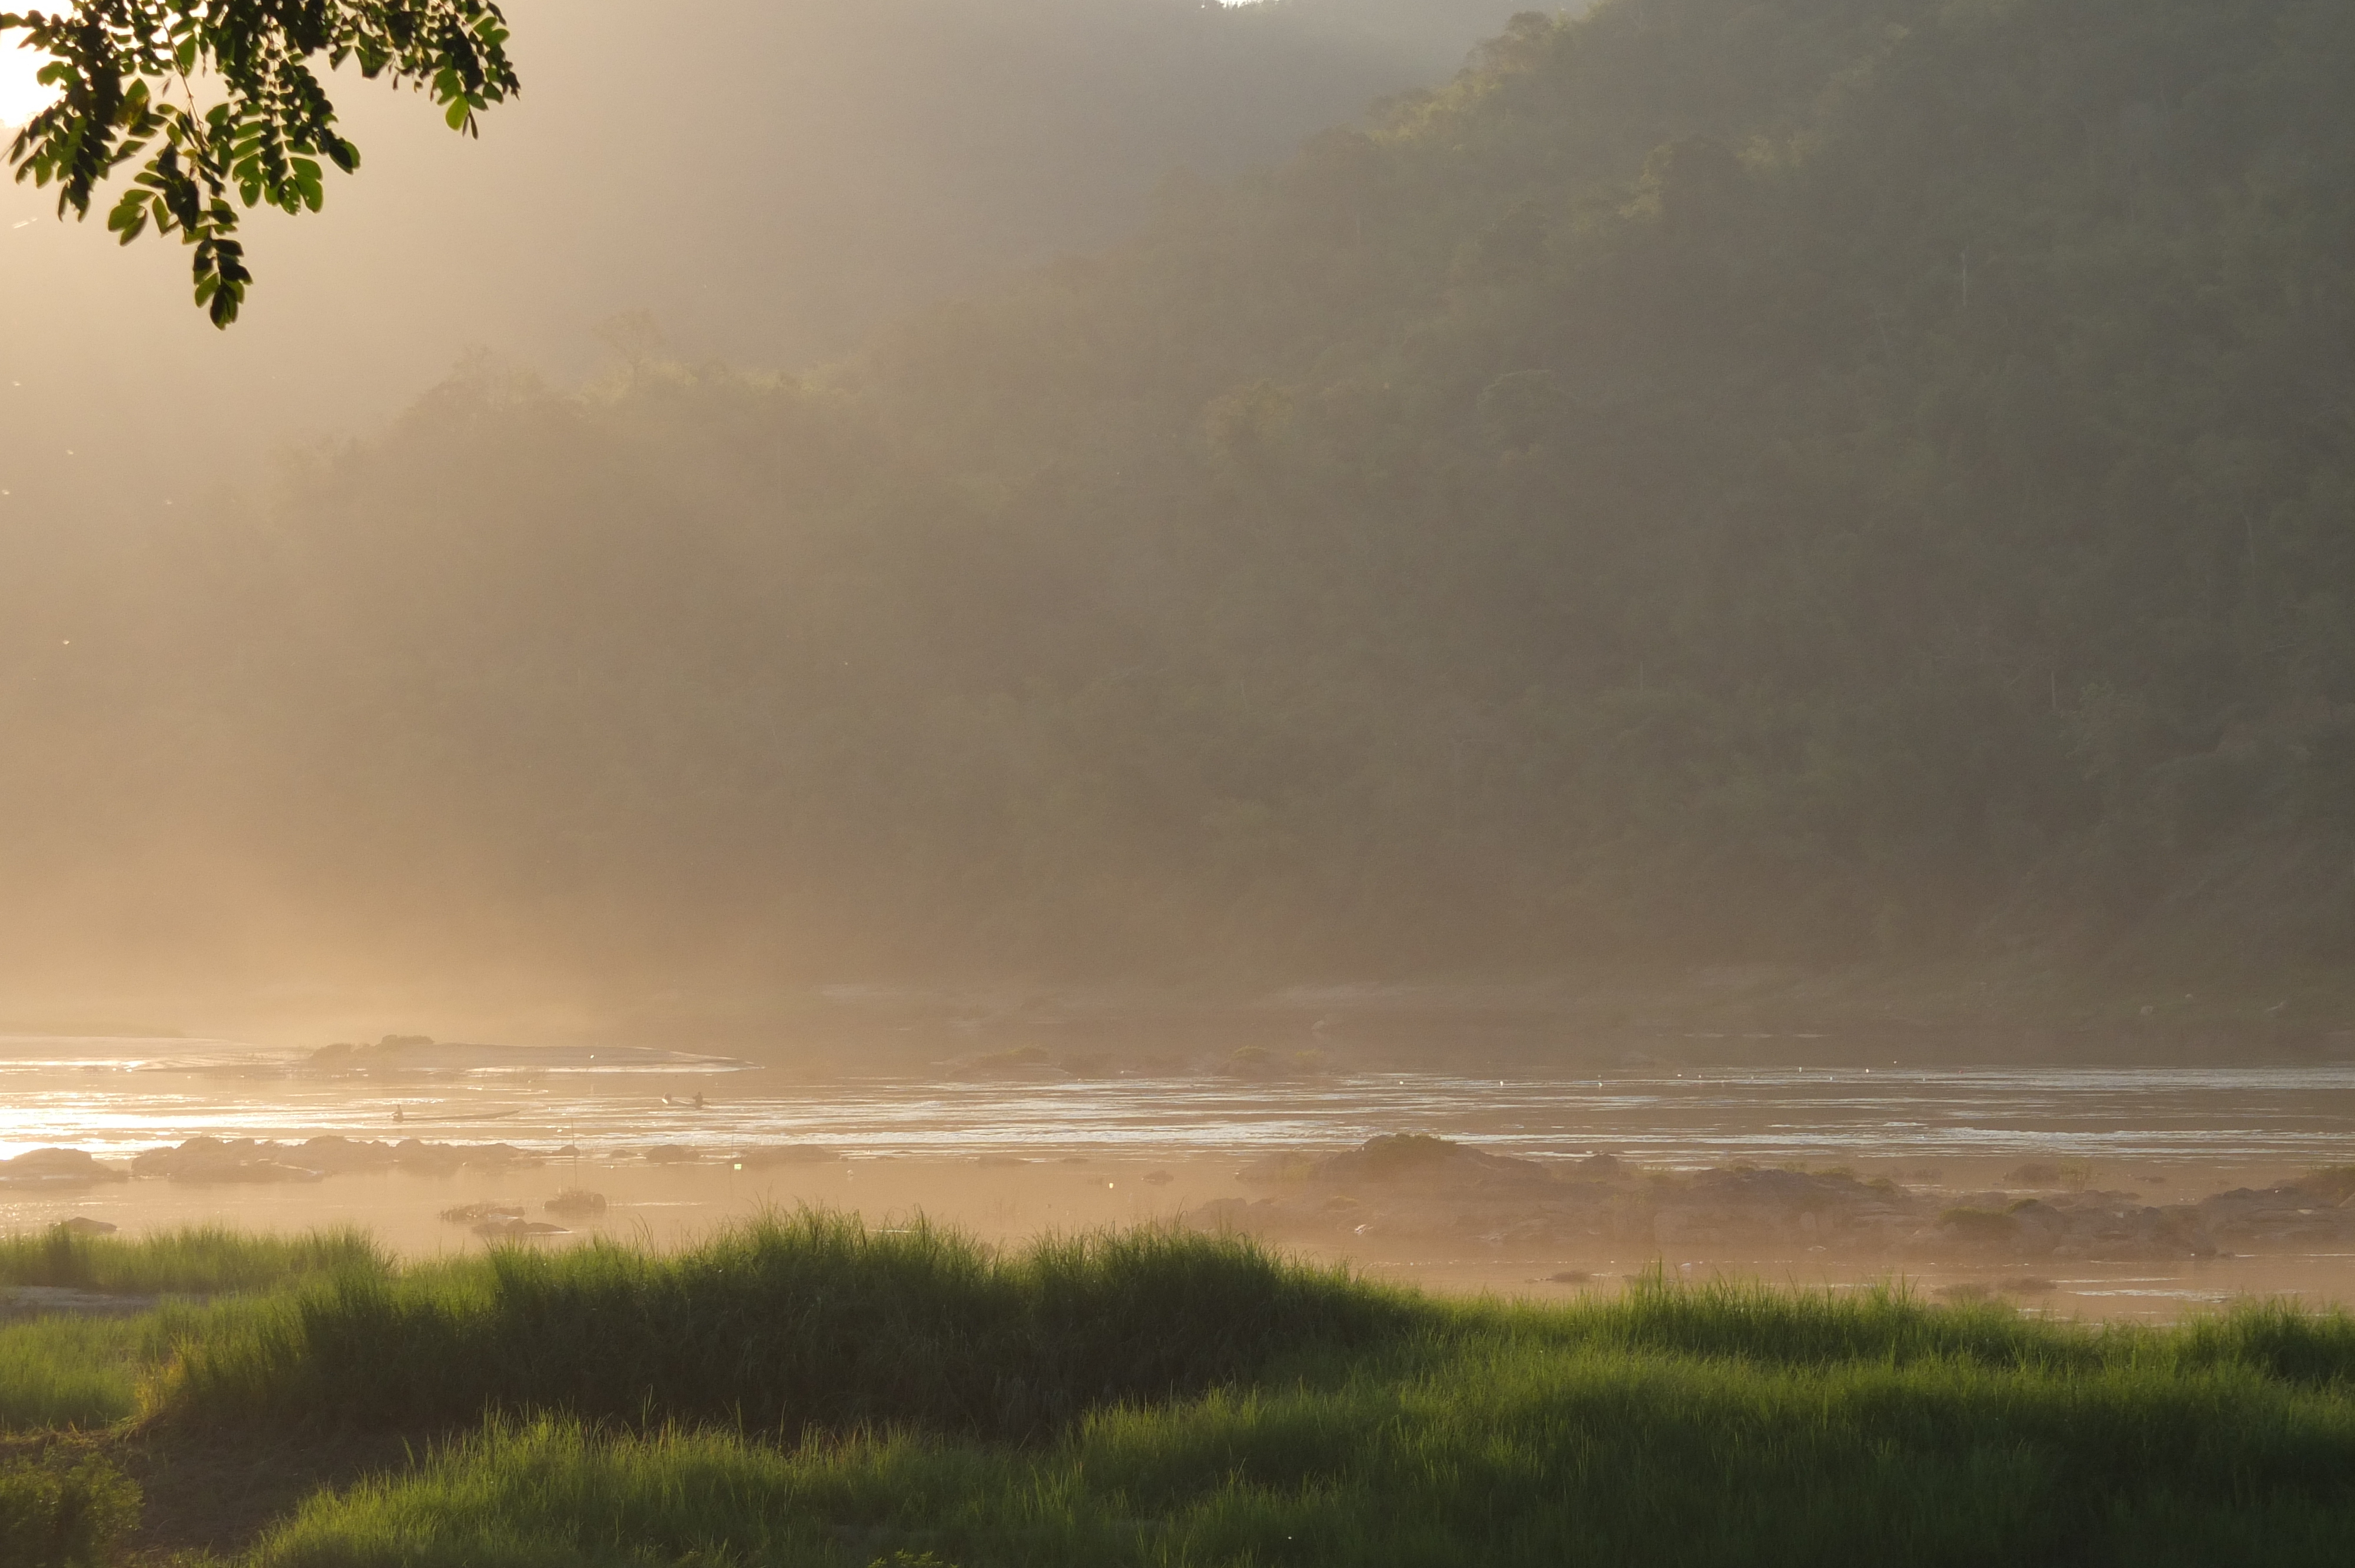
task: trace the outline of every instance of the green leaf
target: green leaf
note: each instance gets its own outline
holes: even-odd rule
[[[0,32],[26,31],[40,63],[36,80],[58,93],[8,143],[16,181],[58,191],[58,211],[87,217],[95,190],[119,169],[130,177],[107,206],[107,228],[123,244],[149,231],[177,233],[191,247],[197,301],[221,326],[235,319],[250,276],[233,240],[239,207],[268,202],[291,213],[322,210],[325,181],[317,154],[349,174],[359,167],[359,150],[335,132],[335,110],[314,70],[322,55],[330,68],[357,58],[365,76],[427,89],[451,129],[476,134],[478,111],[511,94],[518,84],[504,49],[509,35],[498,8],[481,0],[75,0],[59,14],[0,12]],[[208,108],[172,102],[163,90],[173,78],[208,76],[220,90]]]
[[[149,194],[144,190],[134,188],[125,193],[110,212],[106,227],[120,236],[120,244],[128,245],[145,230],[149,220]]]

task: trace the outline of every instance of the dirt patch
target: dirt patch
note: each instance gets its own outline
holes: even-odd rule
[[[196,1552],[225,1557],[241,1552],[311,1494],[323,1488],[344,1488],[368,1476],[409,1468],[414,1457],[411,1442],[395,1435],[343,1435],[306,1438],[303,1442],[222,1444],[201,1436],[166,1436],[140,1431],[108,1442],[108,1456],[141,1486],[144,1497],[140,1527],[132,1542],[133,1560],[156,1563]]]

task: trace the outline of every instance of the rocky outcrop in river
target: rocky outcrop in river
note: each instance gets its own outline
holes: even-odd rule
[[[357,1140],[325,1134],[298,1143],[196,1137],[177,1146],[148,1150],[131,1160],[131,1175],[194,1183],[270,1183],[314,1181],[346,1171],[396,1169],[429,1174],[447,1174],[464,1168],[515,1169],[542,1164],[547,1157],[504,1143],[474,1145],[431,1143],[413,1139],[392,1142]]]
[[[1606,1155],[1552,1161],[1499,1155],[1424,1135],[1388,1135],[1342,1153],[1276,1155],[1245,1169],[1238,1178],[1258,1195],[1220,1199],[1188,1212],[1187,1223],[1285,1239],[1470,1245],[1513,1255],[1554,1255],[1606,1249],[1627,1255],[1741,1259],[1827,1256],[1904,1263],[1965,1257],[1992,1262],[2065,1259],[2161,1261],[2355,1243],[2355,1168],[2341,1168],[2262,1191],[2242,1190],[2186,1202],[2150,1206],[2133,1192],[2093,1191],[2021,1196],[2010,1192],[1956,1192],[1906,1188],[1886,1179],[1862,1180],[1847,1171],[1732,1166],[1690,1172],[1646,1171]]]
[[[47,1191],[65,1190],[127,1180],[127,1174],[116,1167],[102,1164],[89,1153],[76,1149],[48,1148],[36,1150],[0,1162],[0,1189]]]

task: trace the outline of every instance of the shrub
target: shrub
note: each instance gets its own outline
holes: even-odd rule
[[[105,1560],[113,1545],[137,1523],[141,1499],[138,1487],[99,1456],[90,1453],[75,1460],[67,1450],[54,1447],[37,1457],[18,1458],[0,1466],[0,1568],[95,1568]]]

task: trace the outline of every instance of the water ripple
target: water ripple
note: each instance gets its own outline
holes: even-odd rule
[[[719,1150],[765,1143],[815,1140],[865,1154],[1249,1151],[1355,1143],[1378,1133],[1423,1130],[1518,1153],[1571,1155],[1601,1149],[1670,1164],[1894,1153],[1955,1157],[2021,1153],[2126,1159],[2355,1160],[2355,1067],[1765,1069],[1677,1075],[1623,1073],[1494,1080],[1431,1074],[1342,1075],[1277,1083],[1139,1077],[1010,1084],[886,1078],[785,1084],[762,1071],[669,1079],[644,1071],[484,1072],[421,1080],[330,1080],[294,1074],[291,1060],[223,1042],[0,1039],[0,1155],[55,1143],[120,1154],[197,1135],[298,1139],[320,1134],[614,1149],[670,1142]]]

